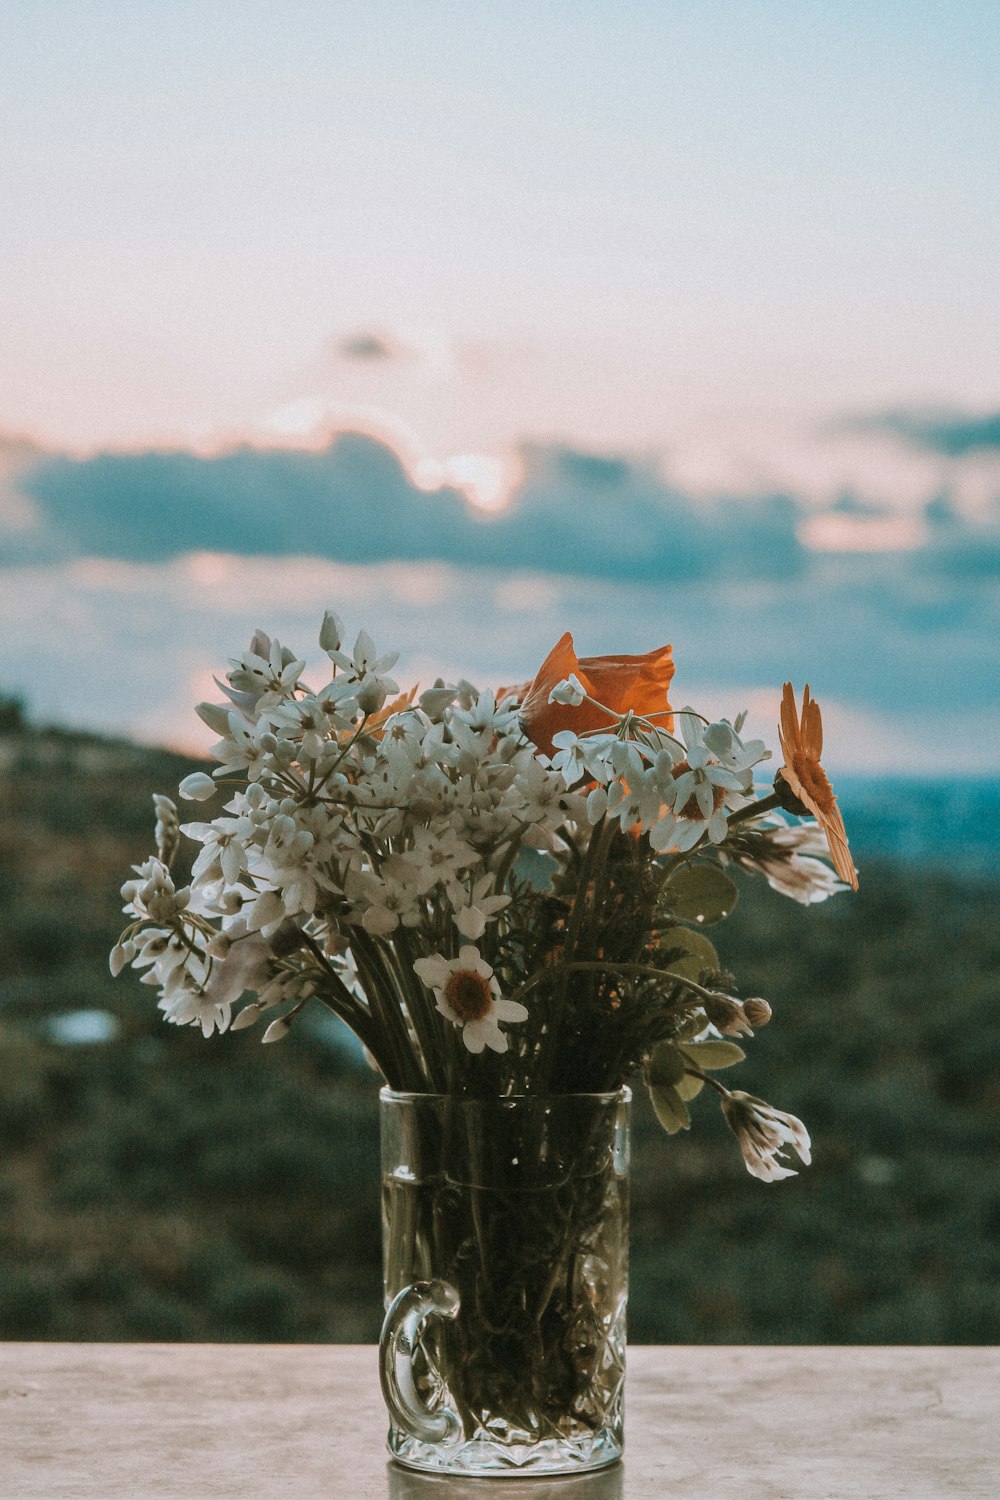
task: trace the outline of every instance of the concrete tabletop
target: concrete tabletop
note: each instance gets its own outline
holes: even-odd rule
[[[4,1500],[211,1500],[583,1500],[898,1500],[1000,1497],[1000,1350],[983,1348],[636,1347],[629,1349],[625,1463],[595,1474],[564,1479],[446,1480],[408,1472],[388,1463],[375,1349],[365,1346],[148,1345],[0,1343],[0,1497]]]

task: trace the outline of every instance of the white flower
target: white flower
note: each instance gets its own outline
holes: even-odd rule
[[[229,713],[228,735],[211,748],[210,755],[221,763],[215,773],[216,777],[235,771],[245,770],[250,781],[257,781],[268,765],[268,758],[277,747],[277,741],[266,720],[262,719],[252,728],[236,713]]]
[[[494,890],[492,877],[488,873],[474,883],[471,891],[448,889],[454,905],[453,920],[461,935],[474,943],[485,932],[487,924],[510,904],[511,896],[490,894]]]
[[[230,1006],[247,990],[259,991],[270,977],[272,957],[270,946],[259,933],[252,933],[233,942],[224,958],[213,963],[211,973],[204,987],[204,999],[219,1006]]]
[[[434,992],[438,1011],[447,1019],[462,1028],[463,1042],[470,1052],[479,1054],[487,1047],[501,1054],[508,1050],[508,1041],[497,1023],[524,1021],[528,1015],[527,1008],[517,1002],[503,999],[492,969],[474,945],[464,945],[457,958],[447,959],[438,954],[416,960],[412,966],[424,984]]]
[[[420,713],[413,710],[404,710],[391,716],[385,723],[379,749],[379,753],[389,765],[394,780],[403,780],[412,774],[422,757],[422,735],[427,726]]]
[[[248,867],[248,845],[253,835],[253,827],[248,818],[219,817],[210,823],[195,822],[182,825],[182,833],[204,845],[195,861],[192,870],[193,879],[199,883],[209,882],[222,877],[230,887],[236,884],[240,876]]]
[[[455,708],[449,718],[451,724],[461,723],[478,733],[486,732],[489,737],[486,742],[487,746],[494,735],[507,735],[513,733],[516,739],[522,739],[519,717],[519,706],[513,698],[505,698],[498,704],[491,689],[478,696],[470,706]]]
[[[479,860],[476,851],[450,827],[435,826],[430,828],[418,827],[413,831],[411,847],[383,861],[383,869],[402,883],[411,886],[420,896],[427,895],[440,880],[446,885],[452,884],[460,871],[466,870]]]
[[[748,784],[746,772],[729,769],[717,761],[705,739],[707,731],[719,731],[712,738],[722,746],[730,760],[737,760],[738,738],[728,725],[710,725],[706,731],[693,711],[683,711],[679,717],[687,755],[673,769],[671,781],[666,788],[668,807],[649,836],[652,847],[659,851],[671,848],[684,852],[694,847],[706,832],[710,841],[717,844],[725,840],[728,830],[727,811],[733,803],[742,804]]]
[[[125,904],[125,913],[141,918],[147,918],[157,922],[168,922],[187,907],[191,893],[187,887],[177,891],[168,868],[160,859],[152,858],[132,867],[139,878],[125,883],[120,890]]]
[[[734,726],[724,720],[708,725],[704,730],[702,738],[704,744],[725,768],[744,777],[744,790],[749,792],[752,787],[752,778],[749,774],[753,766],[771,757],[771,753],[762,740],[743,742]],[[744,715],[740,714],[736,724],[742,723]]]
[[[379,656],[371,636],[363,629],[358,635],[350,658],[339,649],[325,648],[330,659],[346,673],[349,681],[361,682],[370,675],[381,676],[389,671],[398,659],[398,651]],[[394,683],[389,691],[398,691]]]
[[[257,631],[248,650],[240,659],[232,662],[232,669],[227,675],[229,682],[240,696],[244,697],[260,711],[276,704],[292,695],[305,664],[304,660],[298,659],[276,639],[272,641],[264,632]]]
[[[796,1175],[795,1170],[778,1165],[777,1156],[786,1154],[782,1148],[790,1144],[805,1165],[810,1165],[810,1138],[804,1125],[797,1117],[778,1110],[755,1097],[741,1091],[732,1091],[722,1099],[722,1109],[727,1122],[737,1138],[748,1172],[763,1181],[770,1182]]]
[[[551,762],[552,769],[560,773],[566,786],[571,787],[587,772],[593,773],[592,767],[595,759],[595,745],[593,740],[581,739],[573,730],[562,730],[553,735],[553,744],[556,748]]]
[[[351,920],[359,922],[371,936],[384,937],[395,931],[398,925],[415,926],[421,917],[416,905],[417,897],[413,887],[391,878],[382,879],[371,871],[349,870],[345,891],[355,910]]]
[[[228,1029],[231,1019],[231,1006],[227,1003],[219,1003],[204,993],[188,989],[184,989],[174,996],[166,996],[160,1002],[160,1007],[164,1012],[166,1020],[176,1025],[198,1025],[207,1039],[216,1029],[221,1033]]]
[[[753,853],[738,854],[738,861],[744,868],[764,875],[769,885],[778,892],[806,905],[822,902],[832,895],[849,888],[823,860],[814,856],[830,854],[825,835],[816,825],[792,826],[782,824],[766,830],[766,845]]]
[[[557,683],[550,692],[548,702],[575,707],[580,706],[588,696],[586,691],[575,674],[571,673],[567,678]]]
[[[280,894],[273,890],[265,890],[259,894],[253,902],[245,906],[241,920],[245,920],[247,929],[251,932],[259,932],[266,940],[271,937],[287,918],[288,914]]]

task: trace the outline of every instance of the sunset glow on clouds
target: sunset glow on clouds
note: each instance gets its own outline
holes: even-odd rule
[[[224,0],[216,5],[8,0],[0,32],[4,276],[0,291],[0,690],[20,690],[44,716],[179,740],[192,694],[258,624],[311,641],[316,612],[331,605],[414,645],[410,671],[518,678],[569,623],[596,649],[639,649],[670,636],[689,663],[692,691],[767,694],[787,671],[827,686],[835,757],[918,761],[917,709],[927,671],[966,735],[965,764],[986,765],[1000,574],[1000,388],[996,284],[1000,231],[990,184],[998,152],[1000,69],[994,7],[983,0],[773,8],[740,3],[514,6],[374,0],[362,7]]]

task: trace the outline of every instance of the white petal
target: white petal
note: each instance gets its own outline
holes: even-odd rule
[[[413,969],[428,988],[442,987],[446,985],[452,971],[451,966],[441,955],[437,954],[432,956],[419,958],[413,962]]]
[[[501,1020],[508,1022],[518,1022],[526,1020],[529,1015],[528,1009],[519,1002],[498,998],[494,1003],[494,1010],[497,1017]]]
[[[463,1027],[463,1043],[472,1054],[481,1054],[486,1045],[487,1039],[482,1030],[482,1023],[468,1022]]]
[[[460,933],[465,937],[474,940],[482,936],[486,928],[486,919],[481,911],[473,906],[465,906],[453,915],[453,920]]]

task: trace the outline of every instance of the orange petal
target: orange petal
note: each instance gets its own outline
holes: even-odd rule
[[[655,715],[657,723],[671,729],[667,692],[674,670],[670,645],[642,655],[622,654],[578,659],[571,634],[567,631],[551,650],[536,673],[522,700],[521,718],[526,732],[542,752],[553,753],[553,736],[566,728],[578,733],[612,726],[613,717],[630,710],[644,716]],[[574,707],[547,701],[553,688],[571,674],[575,674],[587,692],[610,711],[610,715],[590,702]]]

